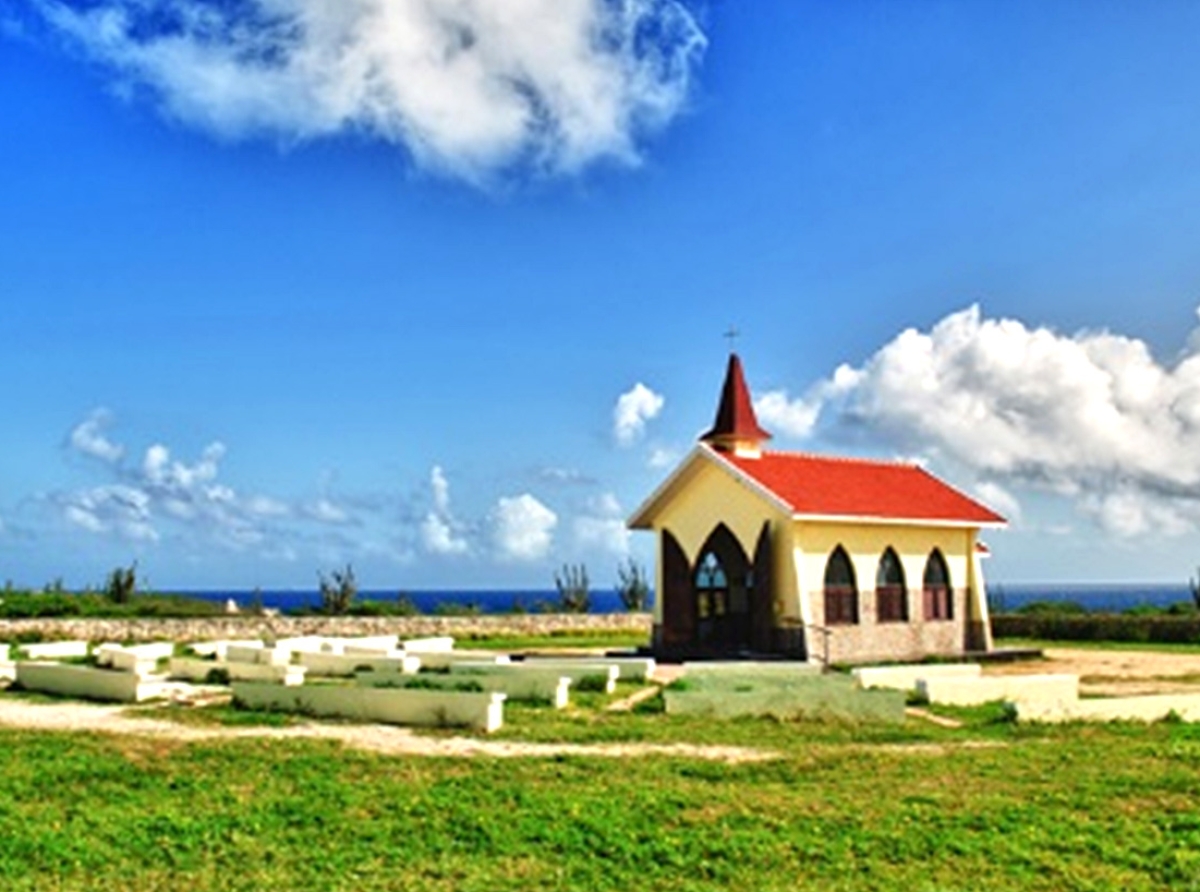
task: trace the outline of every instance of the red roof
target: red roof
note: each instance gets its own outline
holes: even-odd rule
[[[915,465],[903,463],[766,451],[758,459],[713,451],[713,455],[728,463],[772,493],[791,508],[794,514],[827,517],[870,518],[976,524],[1005,523],[1004,518]]]
[[[735,441],[747,441],[760,442],[771,438],[770,434],[759,426],[744,377],[740,360],[736,354],[731,352],[714,426],[699,439],[719,444]]]

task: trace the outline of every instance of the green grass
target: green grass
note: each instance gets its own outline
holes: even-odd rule
[[[1129,651],[1146,651],[1179,654],[1200,654],[1200,642],[1178,643],[1150,642],[1094,641],[1080,640],[1056,640],[1013,638],[997,638],[994,645],[998,648],[1062,648],[1096,650]]]
[[[954,745],[979,735],[914,728],[897,740],[881,740],[873,731],[812,723],[675,723],[664,716],[624,716],[617,721],[658,724],[674,739],[707,744],[735,738],[780,749],[784,757],[773,762],[737,765],[662,758],[449,759],[381,757],[317,742],[248,740],[180,746],[157,741],[0,731],[0,886],[7,890],[161,889],[246,890],[297,888],[320,890],[726,890],[1183,890],[1200,888],[1200,820],[1193,803],[1200,776],[1200,731],[1185,725],[1070,727],[1027,733],[1011,725],[987,747]]]

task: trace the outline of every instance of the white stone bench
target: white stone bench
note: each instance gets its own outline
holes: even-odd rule
[[[971,706],[999,700],[1015,702],[1041,702],[1049,704],[1068,704],[1078,700],[1079,681],[1077,675],[1063,674],[1044,674],[1040,675],[1007,675],[955,678],[951,677],[918,679],[917,692],[931,704],[962,706]]]
[[[58,642],[44,642],[19,645],[18,649],[31,661],[80,658],[88,656],[90,652],[89,641],[60,641]]]
[[[310,652],[300,652],[297,656],[300,665],[306,668],[311,676],[338,677],[349,677],[354,675],[357,669],[368,666],[377,671],[392,669],[402,674],[414,675],[423,665],[421,658],[401,651],[394,651],[389,654],[365,654],[359,655]]]
[[[452,675],[476,675],[482,672],[494,675],[519,675],[527,673],[539,673],[552,672],[555,676],[568,678],[577,690],[583,678],[602,677],[604,693],[610,694],[614,692],[619,670],[617,666],[572,661],[570,665],[562,666],[546,666],[524,662],[497,663],[461,661],[448,666]]]
[[[15,680],[16,674],[16,670],[15,663],[6,659],[0,659],[0,682],[11,682]]]
[[[1200,721],[1200,694],[1164,694],[1121,697],[1081,699],[1067,704],[1038,700],[1016,702],[1017,721],[1054,723],[1072,721],[1133,721],[1152,722],[1164,719],[1173,713],[1183,720],[1189,722]]]
[[[338,717],[400,725],[443,727],[468,727],[489,733],[501,728],[505,694],[337,685],[307,685],[291,688],[257,683],[237,682],[233,684],[234,701],[246,707],[327,717]]]
[[[147,683],[146,679],[134,673],[88,666],[40,661],[17,661],[15,683],[27,690],[93,700],[134,703],[153,698],[161,693],[161,685],[155,682]]]
[[[919,664],[861,667],[853,669],[851,673],[863,689],[882,688],[907,691],[917,689],[919,680],[933,678],[981,678],[981,666],[975,662],[961,664]]]

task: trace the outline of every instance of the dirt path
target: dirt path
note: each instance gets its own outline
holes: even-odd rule
[[[988,666],[985,674],[1021,674],[1070,673],[1080,676],[1081,693],[1115,696],[1162,693],[1200,692],[1200,654],[1172,653],[1157,651],[1113,650],[1061,647],[1045,649],[1045,659],[1040,661]]]
[[[0,698],[0,726],[47,731],[78,731],[133,736],[180,742],[238,739],[316,739],[337,741],[352,748],[392,755],[459,757],[548,757],[574,755],[615,758],[660,755],[733,763],[771,760],[779,754],[753,748],[680,744],[570,744],[497,741],[465,737],[424,737],[407,728],[381,725],[343,725],[307,723],[283,727],[203,727],[138,716],[125,706],[107,706],[66,701],[59,703],[35,703],[14,698]]]

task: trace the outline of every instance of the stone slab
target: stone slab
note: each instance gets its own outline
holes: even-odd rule
[[[1151,722],[1163,720],[1172,714],[1187,722],[1200,722],[1200,694],[1164,694],[1123,697],[1080,699],[1068,704],[1034,700],[1015,703],[1018,722],[1036,722],[1055,723],[1073,721],[1130,721]]]
[[[919,695],[931,704],[959,706],[972,706],[994,701],[1006,701],[1015,702],[1038,701],[1048,704],[1069,704],[1078,700],[1079,683],[1077,675],[1063,674],[1044,674],[1040,675],[1007,675],[954,678],[926,678],[918,680],[917,689]]]
[[[330,685],[306,685],[290,688],[262,683],[234,682],[233,690],[234,701],[249,708],[297,713],[305,715],[345,718],[401,725],[440,727],[466,727],[490,733],[502,727],[504,695],[497,693],[478,693]]]
[[[36,661],[17,661],[16,666],[16,683],[26,690],[99,701],[133,703],[153,698],[158,692],[158,686],[153,684],[147,685],[141,677],[132,673],[79,665]]]
[[[981,666],[976,663],[958,663],[954,664],[913,664],[861,667],[852,670],[851,674],[864,689],[875,688],[884,688],[907,691],[918,689],[918,680],[930,678],[977,678],[981,676]]]

